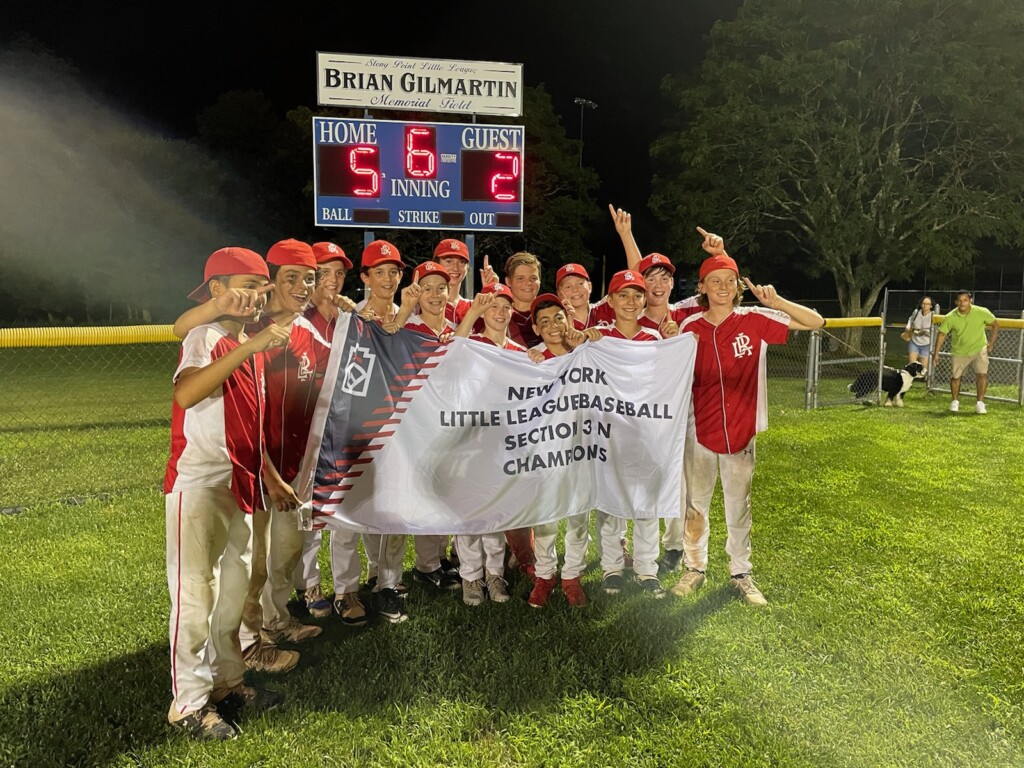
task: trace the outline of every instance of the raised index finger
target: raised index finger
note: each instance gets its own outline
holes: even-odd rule
[[[709,233],[701,227],[697,225],[696,230],[702,237],[707,237]]]

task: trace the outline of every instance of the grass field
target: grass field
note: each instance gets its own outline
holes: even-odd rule
[[[560,597],[542,612],[526,605],[527,585],[516,583],[513,603],[469,609],[451,595],[433,596],[412,586],[409,623],[350,630],[327,618],[323,635],[304,646],[300,667],[281,679],[255,678],[287,694],[286,708],[245,722],[243,737],[224,745],[197,744],[170,730],[164,719],[169,700],[162,498],[156,488],[167,452],[164,426],[97,428],[60,458],[63,472],[90,478],[95,491],[115,491],[72,506],[53,499],[45,472],[27,472],[5,449],[3,486],[37,500],[20,514],[0,517],[0,765],[249,766],[1017,766],[1024,764],[1024,617],[1021,491],[1024,486],[1024,415],[1018,407],[993,403],[987,416],[947,414],[947,399],[914,390],[905,409],[847,408],[811,412],[775,405],[769,431],[761,437],[754,493],[754,562],[770,607],[755,611],[735,600],[727,585],[720,506],[714,514],[708,586],[693,598],[652,601],[633,591],[614,599],[599,594],[596,571],[585,579],[593,603],[571,611]]]

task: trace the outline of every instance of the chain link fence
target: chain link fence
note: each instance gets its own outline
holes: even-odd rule
[[[1024,312],[1021,307],[1022,294],[1011,292],[986,291],[973,294],[971,303],[989,309],[997,318],[1000,328],[993,350],[989,355],[989,366],[987,399],[1024,404]],[[892,290],[886,292],[883,302],[883,320],[886,326],[887,364],[897,368],[906,365],[908,345],[899,336],[922,298],[927,294],[945,312],[956,311],[956,291],[928,291]],[[952,366],[948,340],[940,352],[938,365],[929,370],[927,384],[929,392],[949,393]],[[961,380],[961,394],[969,399],[976,395],[974,370],[968,369]],[[937,322],[932,326],[931,349],[933,354],[941,312],[934,310]]]
[[[168,452],[173,369],[177,366],[180,343],[170,342],[67,346],[67,332],[79,333],[80,329],[32,329],[36,338],[25,338],[29,331],[0,331],[0,512],[12,515],[26,506],[55,500],[74,505],[91,496],[159,486]],[[170,337],[169,328],[148,327],[148,338]],[[48,346],[27,346],[41,341]]]

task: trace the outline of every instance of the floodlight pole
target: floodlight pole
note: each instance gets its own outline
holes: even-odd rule
[[[579,167],[583,168],[583,148],[584,108],[597,109],[598,104],[590,100],[579,97],[575,97],[573,102],[580,107],[580,132],[579,139],[580,143],[579,154]]]

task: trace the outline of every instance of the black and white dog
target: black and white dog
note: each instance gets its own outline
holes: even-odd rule
[[[900,369],[884,367],[881,380],[881,389],[887,396],[884,406],[889,406],[903,407],[903,396],[911,387],[914,380],[924,378],[925,372],[924,366],[919,362],[913,362]],[[878,383],[878,374],[872,370],[861,374],[847,387],[857,400],[866,398],[875,391]]]

